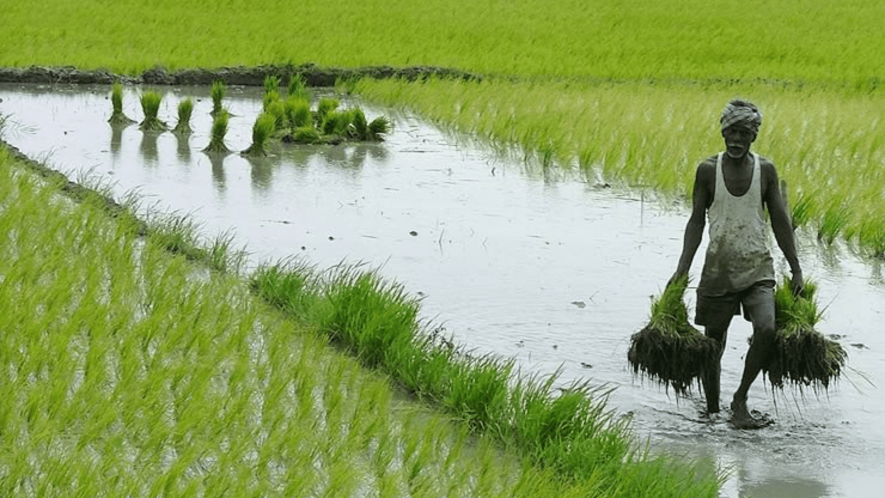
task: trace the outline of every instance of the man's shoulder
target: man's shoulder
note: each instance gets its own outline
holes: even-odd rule
[[[701,161],[698,165],[698,170],[714,170],[718,161],[719,154],[716,154],[705,159]]]

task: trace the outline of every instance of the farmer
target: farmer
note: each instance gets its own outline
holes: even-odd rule
[[[740,428],[756,427],[760,423],[751,416],[747,406],[748,390],[766,363],[773,346],[775,330],[775,311],[774,296],[775,278],[764,209],[767,208],[775,238],[790,267],[792,274],[792,291],[799,294],[803,287],[803,277],[796,252],[791,221],[781,196],[776,168],[770,161],[750,152],[750,146],[756,139],[762,116],[755,104],[741,100],[731,100],[721,114],[720,123],[726,150],[705,160],[697,167],[693,195],[693,206],[685,231],[683,248],[676,271],[669,283],[687,274],[702,239],[706,216],[710,221],[708,246],[700,281],[697,290],[696,323],[705,327],[705,334],[719,343],[719,353],[713,367],[701,378],[709,413],[719,412],[721,359],[731,319],[743,309],[744,317],[753,324],[753,339],[746,358],[740,385],[731,404],[733,425]]]

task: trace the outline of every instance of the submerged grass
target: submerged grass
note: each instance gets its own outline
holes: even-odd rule
[[[650,321],[643,329],[632,336],[627,358],[635,374],[641,374],[672,389],[678,394],[687,394],[693,382],[699,381],[708,366],[717,359],[720,345],[697,330],[689,323],[687,307],[684,302],[684,294],[688,284],[688,276],[684,275],[666,287],[659,297],[652,301]]]
[[[823,314],[815,299],[816,285],[813,281],[806,281],[802,295],[797,297],[792,292],[789,279],[785,278],[775,290],[776,318],[775,346],[769,365],[763,369],[773,387],[783,388],[786,382],[801,388],[810,386],[816,391],[828,388],[831,383],[838,379],[847,359],[847,352],[840,344],[828,338],[814,328]]]
[[[253,297],[238,274],[206,271],[185,258],[168,253],[166,241],[141,237],[141,223],[131,216],[110,217],[98,195],[75,202],[58,194],[63,180],[37,179],[0,151],[0,249],[0,313],[4,318],[0,391],[1,495],[117,496],[128,495],[199,496],[525,496],[660,495],[715,496],[715,477],[703,477],[690,486],[680,480],[685,474],[657,472],[660,481],[649,481],[650,468],[630,459],[616,488],[587,474],[569,479],[533,464],[501,445],[492,431],[471,432],[468,426],[398,396],[384,377],[368,371],[311,332],[316,325],[279,314]],[[315,290],[313,276],[282,276],[276,282],[290,293],[278,301],[298,316],[324,317],[323,330],[354,334],[352,327],[366,327],[378,336],[388,316],[410,329],[411,305],[383,304],[390,294],[374,295],[364,277],[348,278],[339,273],[341,288],[327,296],[302,291]],[[556,421],[572,410],[564,405],[549,422],[549,445],[566,444],[560,438],[575,431]],[[482,367],[471,377],[485,394],[502,377],[491,367]],[[336,306],[375,303],[359,319],[334,312],[327,299],[334,293]],[[485,405],[472,402],[470,385],[463,386],[452,403],[479,412]],[[502,425],[493,413],[475,416]],[[373,351],[372,342],[362,341],[365,352]],[[605,465],[622,467],[617,456]],[[582,405],[576,395],[568,402]]]
[[[419,301],[407,295],[401,286],[383,281],[376,273],[357,266],[340,266],[321,273],[297,260],[262,266],[251,276],[251,285],[258,295],[292,316],[316,327],[317,332],[356,356],[363,364],[386,372],[412,394],[446,409],[478,434],[490,434],[540,467],[549,470],[572,484],[593,489],[593,496],[714,496],[718,484],[714,474],[699,477],[697,464],[675,464],[668,458],[651,456],[632,439],[627,419],[615,419],[605,407],[606,393],[585,383],[574,383],[557,392],[558,373],[542,378],[516,375],[513,361],[490,356],[476,356],[457,347],[426,323],[419,321]]]

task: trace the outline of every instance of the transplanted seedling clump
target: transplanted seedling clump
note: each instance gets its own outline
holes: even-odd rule
[[[152,91],[148,91],[143,94],[141,98],[141,104],[144,115],[144,120],[139,124],[139,128],[145,131],[164,131],[168,129],[166,123],[159,120],[158,115],[160,105],[162,98],[160,94]]]
[[[190,121],[193,109],[193,103],[191,99],[187,98],[179,103],[178,108],[178,121],[173,131],[173,133],[186,135],[192,133],[192,129],[190,125]]]
[[[112,115],[109,119],[108,122],[113,125],[119,125],[121,124],[126,125],[134,123],[135,121],[126,116],[123,110],[123,97],[122,86],[119,82],[115,82],[113,86],[111,98],[112,102]]]
[[[252,135],[252,145],[241,153],[244,155],[253,156],[267,156],[266,148],[268,140],[276,129],[276,121],[274,116],[268,113],[263,113],[258,116],[253,126]]]
[[[225,145],[224,140],[228,127],[229,116],[226,110],[223,110],[215,115],[212,126],[211,136],[209,145],[203,149],[203,152],[212,153],[218,153],[225,154],[230,152],[230,149]]]

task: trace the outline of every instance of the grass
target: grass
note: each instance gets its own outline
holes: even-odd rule
[[[252,275],[251,284],[256,293],[277,308],[311,326],[323,337],[357,357],[364,365],[387,373],[412,395],[440,407],[466,423],[475,433],[491,435],[538,467],[554,472],[575,485],[592,487],[598,495],[694,496],[716,494],[715,476],[698,477],[699,466],[674,466],[666,457],[652,457],[632,439],[627,419],[616,419],[605,407],[605,393],[585,383],[572,383],[560,393],[555,386],[558,374],[543,377],[518,375],[513,362],[488,355],[479,357],[458,348],[421,320],[418,301],[404,293],[401,286],[385,281],[375,272],[356,266],[340,266],[320,273],[297,259],[263,266]]]
[[[0,227],[7,236],[0,238],[0,310],[5,319],[0,390],[5,400],[0,415],[0,437],[5,451],[0,456],[0,495],[118,496],[122,495],[341,496],[589,496],[611,488],[592,478],[566,480],[508,449],[493,433],[470,431],[470,426],[400,396],[384,375],[368,371],[319,337],[317,326],[276,311],[254,297],[236,272],[207,270],[201,263],[167,251],[168,240],[153,234],[141,237],[143,223],[132,216],[109,216],[103,199],[89,192],[75,202],[58,194],[66,182],[56,177],[37,178],[0,148]],[[317,311],[327,327],[355,320],[329,308],[328,297],[301,294],[307,301],[289,310]],[[630,496],[643,491],[649,468],[631,462],[614,495]],[[337,289],[336,306],[365,299],[386,299],[369,291],[364,276],[349,281],[363,290]],[[714,478],[702,477],[673,487],[693,496],[715,496]],[[667,497],[676,477],[661,470],[650,490]],[[500,378],[494,367],[479,368],[475,380]],[[547,423],[553,441],[564,426],[554,418]],[[311,282],[288,279],[288,288],[310,289]],[[458,406],[471,406],[470,396],[451,397]],[[557,416],[566,416],[572,410],[564,405]],[[379,308],[364,310],[373,317]]]
[[[710,362],[716,362],[720,346],[717,342],[708,338],[689,323],[687,307],[684,302],[684,294],[688,284],[688,276],[684,275],[665,288],[661,295],[653,300],[649,322],[642,330],[631,337],[631,344],[628,354],[628,360],[635,374],[641,374],[673,390],[678,394],[687,394],[693,382],[700,380]]]

